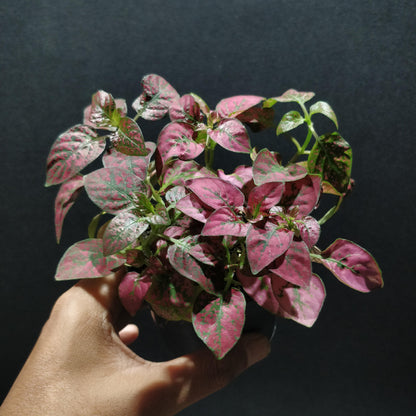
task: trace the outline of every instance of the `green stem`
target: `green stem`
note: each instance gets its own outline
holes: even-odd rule
[[[338,201],[336,205],[334,206],[329,210],[328,209],[327,213],[317,222],[321,225],[328,221],[339,209],[343,201],[344,197],[343,195],[340,195]]]

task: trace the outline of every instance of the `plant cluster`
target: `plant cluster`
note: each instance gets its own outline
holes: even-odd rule
[[[170,320],[191,321],[197,334],[218,358],[222,358],[240,338],[244,326],[246,302],[250,298],[272,314],[291,319],[306,326],[312,326],[318,316],[325,298],[324,283],[312,270],[312,262],[323,264],[343,283],[358,291],[367,292],[383,285],[380,269],[372,256],[363,248],[348,240],[338,239],[323,251],[316,246],[322,225],[336,212],[351,188],[352,150],[338,132],[318,135],[311,119],[316,114],[327,116],[338,128],[335,113],[326,102],[319,101],[307,108],[306,103],[314,97],[314,93],[291,90],[272,98],[249,95],[235,96],[221,100],[212,111],[197,94],[180,95],[166,80],[153,73],[142,78],[142,94],[133,102],[134,118],[127,117],[127,103],[103,91],[94,93],[91,104],[85,109],[83,122],[62,133],[53,144],[48,157],[46,186],[61,185],[55,203],[56,237],[60,239],[64,218],[83,189],[100,210],[88,228],[89,238],[76,243],[67,250],[57,267],[56,280],[103,277],[121,266],[128,270],[119,286],[120,300],[133,316],[146,301],[157,315]],[[274,128],[274,105],[291,101],[301,107],[285,114],[277,126],[276,133],[288,135],[297,150],[286,164],[276,150],[252,148],[249,133]],[[237,167],[231,174],[214,168],[214,155],[217,145],[229,151],[248,154],[251,165]],[[156,143],[144,141],[137,119],[160,120],[168,115],[169,121],[161,130]],[[324,193],[337,196],[337,204],[318,220],[311,215]],[[291,136],[292,130],[305,123],[308,133],[302,142]],[[101,155],[103,167],[84,174],[80,172]]]

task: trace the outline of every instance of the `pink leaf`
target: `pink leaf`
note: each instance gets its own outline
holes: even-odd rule
[[[143,77],[141,83],[143,90],[142,94],[132,103],[133,109],[139,113],[141,117],[147,120],[158,120],[164,117],[168,111],[171,104],[174,99],[179,98],[179,95],[173,87],[163,78],[155,74],[150,74]]]
[[[301,239],[305,242],[309,249],[313,247],[317,242],[319,238],[320,234],[320,226],[317,220],[310,216],[306,216],[297,222],[297,226],[299,230]]]
[[[356,290],[362,292],[369,292],[374,289],[382,287],[383,285],[382,273],[377,263],[370,253],[358,245],[348,240],[342,239],[338,239],[320,254],[323,259],[323,263],[335,276],[338,280]]]
[[[249,224],[245,222],[238,216],[228,207],[222,207],[213,212],[209,217],[206,222],[201,234],[205,236],[219,236],[230,235],[238,237],[245,237],[249,226]]]
[[[237,119],[246,124],[254,131],[260,131],[272,127],[274,124],[274,110],[271,108],[267,108],[253,107],[241,113],[237,117]]]
[[[199,104],[197,102],[193,96],[188,94],[178,98],[174,99],[169,109],[169,116],[172,121],[181,121],[193,124],[200,122],[202,120],[202,116]]]
[[[171,188],[166,192],[165,197],[166,201],[175,206],[177,202],[183,198],[187,196],[187,191],[185,187],[183,186],[176,186]]]
[[[205,306],[202,310],[193,314],[192,320],[194,328],[197,334],[214,354],[219,359],[223,358],[234,346],[241,336],[245,320],[245,310],[246,304],[244,296],[238,289],[232,288],[229,298],[216,298]]]
[[[243,124],[239,120],[235,119],[225,119],[220,122],[216,128],[212,129],[208,129],[207,132],[210,138],[224,148],[228,150],[233,152],[244,153],[250,153],[251,149],[249,136]]]
[[[251,224],[248,230],[246,242],[247,250],[247,255],[251,270],[253,274],[257,274],[264,268],[277,258],[281,256],[288,248],[292,241],[294,233],[284,228],[280,228],[274,224],[267,222],[263,230]]]
[[[275,262],[270,268],[270,272],[279,276],[283,279],[289,282],[302,287],[309,285],[312,273],[312,269],[309,251],[305,242],[293,240],[291,244],[284,255]]]
[[[211,208],[207,207],[195,194],[189,194],[184,197],[176,203],[176,209],[182,212],[188,216],[198,221],[205,223],[210,214],[213,212]]]
[[[193,159],[203,152],[204,148],[204,144],[198,144],[194,139],[194,130],[192,126],[188,124],[179,122],[172,122],[165,126],[160,133],[158,139],[158,149],[163,163],[165,163],[169,158],[174,157],[184,160],[188,160]]]
[[[83,179],[82,175],[77,175],[70,179],[66,182],[62,184],[55,200],[55,223],[56,237],[59,244],[62,232],[63,221],[65,217],[69,210],[73,205],[75,201],[79,195],[81,190],[83,186]]]
[[[113,115],[116,110],[116,103],[112,95],[104,91],[101,90],[93,95],[91,105],[84,110],[84,119],[87,125],[89,125],[95,128],[110,130],[114,130],[116,127],[112,121]]]
[[[190,181],[186,186],[193,192],[206,204],[210,207],[216,209],[223,207],[241,207],[244,203],[244,196],[238,188],[227,182],[216,178],[198,178]]]
[[[148,223],[143,221],[143,219],[139,218],[131,211],[122,211],[112,219],[106,228],[103,237],[103,251],[105,256],[116,253],[125,248],[136,241],[139,236],[148,228]]]
[[[271,279],[270,275],[266,274],[261,276],[255,276],[247,274],[240,270],[237,270],[237,274],[238,278],[242,285],[245,291],[255,302],[268,311],[273,314],[277,314],[279,308],[279,304],[273,291],[272,286]]]
[[[276,158],[276,155],[267,149],[263,149],[258,154],[253,163],[253,177],[256,185],[261,185],[268,182],[288,182],[295,181],[306,176],[308,171],[303,166],[296,164],[292,164],[287,167],[282,166]]]
[[[243,189],[253,178],[252,167],[242,166],[238,166],[232,174],[225,174],[223,170],[219,169],[218,172],[218,177],[221,179],[226,181],[239,188],[239,189]]]
[[[118,129],[112,134],[110,138],[113,145],[118,151],[127,155],[134,156],[146,156],[148,152],[144,140],[143,135],[140,128],[136,122],[132,119],[127,117],[120,118]]]
[[[147,189],[144,183],[138,177],[131,175],[131,173],[124,169],[115,167],[113,168],[105,168],[99,169],[85,176],[84,181],[85,188],[91,200],[99,207],[103,210],[111,214],[116,214],[120,211],[134,205],[137,201],[137,194],[141,193],[145,193]]]
[[[295,321],[305,326],[310,327],[314,324],[320,313],[326,295],[323,283],[317,275],[313,274],[307,287],[297,287],[276,276],[272,278],[272,283],[274,292],[279,302],[279,307],[278,315]]]
[[[285,93],[278,97],[275,97],[274,100],[280,102],[295,102],[304,103],[308,101],[314,97],[316,93],[310,92],[301,92],[294,89],[290,89],[285,92]]]
[[[105,140],[94,140],[96,133],[87,126],[77,125],[60,135],[53,144],[47,159],[47,176],[45,186],[55,185],[66,181],[80,172],[84,168],[98,157],[103,151],[105,147]]]
[[[82,241],[78,242],[73,245],[65,252],[58,265],[55,277],[56,280],[64,280],[102,277],[107,275],[113,270],[122,265],[126,260],[117,256],[103,256],[102,239],[87,239]]]
[[[248,198],[248,206],[253,214],[266,211],[273,207],[279,202],[284,190],[284,185],[281,183],[269,182],[262,185],[254,187],[250,192]]]
[[[151,285],[150,279],[140,279],[140,275],[136,272],[127,272],[121,282],[118,289],[119,291],[119,297],[122,304],[127,311],[133,317],[141,307],[143,303],[145,297]]]
[[[265,99],[263,97],[251,95],[240,95],[223,99],[216,105],[216,110],[222,118],[237,117],[237,116],[250,108],[255,106]]]

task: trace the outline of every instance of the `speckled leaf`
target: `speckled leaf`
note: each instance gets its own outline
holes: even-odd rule
[[[279,308],[279,304],[272,288],[271,276],[267,274],[260,276],[256,276],[245,273],[241,270],[237,270],[238,279],[241,283],[244,290],[255,302],[268,311],[273,314],[277,314]]]
[[[174,244],[170,245],[168,249],[168,259],[173,268],[181,275],[197,283],[209,293],[213,293],[215,292],[213,284],[204,274],[202,268],[198,263],[189,253],[189,245],[186,239],[175,240]]]
[[[103,237],[103,251],[105,256],[116,253],[125,248],[136,241],[139,236],[149,227],[148,223],[144,222],[142,218],[138,218],[133,212],[125,210],[121,212],[113,218],[106,228]]]
[[[191,94],[187,94],[179,98],[174,99],[169,109],[169,116],[172,121],[181,121],[186,122],[192,124],[196,124],[202,120],[202,116],[199,104]]]
[[[158,120],[164,117],[167,113],[172,102],[175,98],[179,98],[179,95],[173,87],[163,78],[155,74],[150,74],[143,77],[141,83],[143,90],[142,94],[134,101],[132,105],[133,109],[139,113],[141,117],[147,120]]]
[[[251,270],[253,274],[257,274],[277,258],[283,255],[284,253],[289,247],[293,239],[294,232],[281,228],[267,221],[263,229],[253,225],[249,227],[246,241],[247,255]]]
[[[176,203],[187,195],[187,191],[185,187],[183,186],[173,186],[175,187],[171,188],[166,192],[165,197],[166,201],[173,206],[176,206]]]
[[[248,95],[240,95],[223,99],[216,105],[216,110],[222,118],[238,117],[238,115],[260,103],[265,98],[260,96]]]
[[[350,145],[336,131],[335,133],[324,135],[320,137],[319,141],[316,141],[308,158],[308,170],[312,173],[321,175],[322,179],[328,182],[338,191],[342,193],[346,192],[350,182],[352,162],[352,151]]]
[[[309,175],[297,181],[286,183],[284,191],[279,205],[288,209],[289,210],[296,207],[298,211],[299,216],[307,216],[315,207],[319,200],[321,189],[321,181],[319,175]]]
[[[377,263],[371,254],[363,248],[356,244],[348,240],[342,239],[338,239],[320,254],[323,259],[322,263],[343,283],[360,292],[368,292],[372,290],[383,286],[382,273]]]
[[[222,207],[213,212],[209,217],[206,222],[201,234],[205,236],[219,236],[230,235],[238,237],[245,237],[249,226],[249,224],[245,222],[228,207]]]
[[[303,124],[305,120],[304,119],[299,112],[295,111],[290,111],[283,116],[277,127],[276,132],[277,135],[287,132]]]
[[[207,132],[210,138],[224,148],[228,150],[233,152],[244,153],[250,153],[251,150],[250,141],[247,131],[243,124],[237,119],[225,119],[220,122],[216,128],[212,129],[208,129]]]
[[[214,211],[205,205],[195,194],[188,194],[176,203],[176,209],[182,212],[188,216],[198,221],[205,223],[210,214]]]
[[[324,284],[317,275],[313,274],[307,287],[299,287],[291,284],[276,276],[272,278],[272,284],[274,292],[279,303],[278,315],[288,319],[291,319],[309,328],[314,324],[318,317],[325,299],[326,294]]]
[[[305,242],[309,249],[315,245],[319,239],[320,233],[320,226],[317,220],[310,216],[306,216],[300,220],[296,223],[300,233],[300,236],[304,242]]]
[[[189,182],[187,186],[192,192],[196,194],[201,201],[210,207],[216,209],[223,207],[242,207],[245,199],[243,194],[239,189],[228,182],[215,178],[198,178]]]
[[[126,273],[119,285],[118,291],[120,300],[122,304],[127,311],[133,317],[142,306],[144,299],[151,285],[151,279],[141,279],[139,274],[135,271]]]
[[[242,292],[232,287],[230,297],[222,298],[217,298],[210,302],[201,310],[197,313],[193,314],[192,320],[194,328],[197,334],[214,354],[219,359],[223,358],[233,347],[240,338],[244,326],[246,301]]]
[[[164,127],[160,133],[158,139],[158,148],[163,164],[171,157],[177,157],[182,160],[188,160],[193,159],[203,152],[205,145],[197,143],[194,139],[194,130],[192,126],[188,124],[180,122],[171,122]]]
[[[143,135],[140,128],[136,122],[132,119],[128,117],[124,117],[120,119],[118,129],[111,135],[110,139],[112,143],[116,150],[127,155],[134,156],[146,156],[148,152],[144,140]]]
[[[272,127],[274,124],[274,109],[270,108],[253,107],[238,115],[236,118],[250,127],[252,131],[260,131]]]
[[[82,175],[77,175],[61,185],[61,186],[55,200],[55,225],[56,237],[58,244],[61,238],[63,222],[65,217],[69,210],[73,205],[75,201],[79,195],[81,190],[83,186],[83,179]]]
[[[337,128],[338,128],[338,122],[335,113],[328,103],[321,101],[314,103],[310,108],[310,117],[314,114],[318,113],[322,114],[332,120]]]
[[[100,90],[93,95],[91,105],[85,109],[84,114],[84,118],[87,124],[95,128],[110,130],[113,130],[117,127],[120,116],[120,112],[116,111],[116,103],[112,95],[104,91]]]
[[[84,181],[85,188],[91,200],[99,207],[103,210],[111,214],[117,214],[118,212],[131,206],[137,201],[137,194],[146,192],[146,187],[141,179],[133,175],[125,169],[115,167],[113,168],[103,168],[95,171],[85,176]]]
[[[287,167],[282,166],[277,159],[275,154],[271,152],[267,149],[263,149],[258,153],[256,158],[253,163],[253,177],[256,185],[261,185],[268,182],[286,182],[295,181],[306,176],[307,174],[307,170],[299,164],[292,164]]]
[[[278,102],[293,102],[304,103],[308,101],[313,98],[315,94],[312,92],[304,92],[298,91],[294,89],[290,89],[285,92],[285,93],[278,97],[275,97],[272,99]]]
[[[252,214],[254,215],[258,213],[266,211],[277,204],[280,200],[283,193],[284,188],[284,184],[277,182],[269,182],[259,186],[255,186],[250,192],[248,198],[248,206]]]
[[[285,254],[275,261],[275,263],[269,268],[270,272],[279,276],[289,282],[302,287],[308,286],[312,275],[312,268],[309,250],[305,242],[293,240],[290,245]]]
[[[103,253],[102,239],[87,239],[82,241],[78,242],[73,245],[65,252],[58,265],[55,277],[56,280],[64,280],[102,277],[107,275],[113,270],[122,265],[126,260],[115,255],[105,257]]]
[[[243,166],[241,165],[236,168],[232,174],[225,174],[223,170],[218,169],[218,177],[223,180],[224,180],[241,189],[245,187],[253,178],[253,172],[251,166]]]
[[[47,172],[45,186],[60,184],[68,180],[80,172],[84,168],[92,162],[102,153],[105,148],[105,140],[95,140],[96,133],[87,126],[80,125],[76,125],[59,136],[52,146],[47,159]]]

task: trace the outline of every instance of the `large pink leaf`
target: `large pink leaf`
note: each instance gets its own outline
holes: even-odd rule
[[[112,134],[110,138],[113,145],[118,151],[127,155],[134,156],[146,156],[148,152],[144,140],[143,135],[140,128],[136,122],[132,119],[127,117],[120,118],[118,129]]]
[[[95,140],[97,134],[87,126],[80,125],[76,125],[59,136],[52,146],[47,159],[47,173],[45,186],[55,185],[66,181],[77,174],[84,168],[98,157],[103,151],[105,147],[105,140]]]
[[[311,278],[308,286],[304,287],[295,286],[276,276],[272,278],[272,286],[279,303],[278,315],[295,321],[305,326],[310,327],[314,324],[320,313],[326,295],[325,288],[322,281],[317,275],[313,274]]]
[[[298,216],[307,216],[315,207],[319,200],[321,189],[321,180],[319,176],[315,175],[309,175],[295,182],[286,183],[283,195],[279,205],[285,207],[289,210],[295,207],[298,209]]]
[[[261,185],[268,182],[288,182],[295,181],[306,176],[308,171],[303,166],[296,164],[292,164],[287,167],[282,166],[277,159],[275,154],[266,149],[262,149],[258,154],[253,163],[253,177],[256,185]]]
[[[193,124],[200,122],[202,120],[202,116],[199,104],[191,94],[187,94],[179,98],[174,99],[169,109],[169,116],[172,121],[181,121]]]
[[[222,118],[236,117],[243,112],[250,108],[255,106],[265,99],[263,97],[251,95],[240,95],[223,99],[216,105],[216,110]]]
[[[143,303],[145,297],[151,285],[151,279],[141,279],[139,274],[135,271],[126,273],[121,282],[118,289],[119,293],[119,297],[122,304],[127,311],[133,317],[141,307]]]
[[[158,137],[158,149],[163,163],[165,163],[169,158],[174,157],[184,160],[188,160],[193,159],[203,152],[205,145],[197,143],[194,139],[194,130],[192,126],[188,124],[180,122],[171,122],[163,128]]]
[[[238,279],[241,283],[246,293],[256,302],[262,307],[268,311],[273,314],[277,314],[279,308],[279,304],[275,295],[273,291],[271,280],[271,276],[267,274],[260,276],[254,276],[247,273],[241,270],[237,270]]]
[[[222,207],[213,212],[209,217],[206,222],[201,234],[205,236],[219,236],[230,235],[238,237],[245,237],[249,226],[249,224],[245,222],[228,207]]]
[[[84,181],[85,188],[91,200],[99,207],[103,210],[109,213],[114,214],[133,205],[137,202],[137,194],[146,192],[147,188],[141,179],[133,175],[128,171],[121,168],[116,167],[112,168],[103,168],[95,171],[85,176]]]
[[[214,211],[205,205],[195,194],[188,194],[176,203],[176,209],[177,209],[192,218],[198,221],[205,223],[210,214]]]
[[[141,117],[147,120],[158,120],[164,117],[168,111],[171,104],[174,99],[179,98],[179,95],[173,87],[163,78],[155,74],[150,74],[143,77],[141,83],[143,90],[142,94],[134,101],[132,105],[133,109],[139,113]]]
[[[65,252],[58,265],[55,277],[56,280],[64,280],[102,277],[107,275],[113,270],[122,265],[126,260],[115,255],[106,257],[103,253],[102,239],[87,239],[82,241],[78,242],[73,245]]]
[[[251,270],[253,274],[257,274],[264,268],[277,258],[281,256],[289,247],[293,239],[294,233],[284,228],[280,228],[274,224],[267,222],[264,227],[264,230],[251,224],[248,230],[246,242],[247,250],[247,255]]]
[[[199,197],[201,200],[210,207],[216,209],[223,207],[241,207],[244,203],[244,196],[239,189],[228,182],[215,178],[198,178],[190,181],[186,186]]]
[[[309,249],[313,247],[317,242],[319,238],[320,234],[320,226],[317,220],[311,216],[307,216],[296,222],[299,230],[301,239],[305,242]]]
[[[207,132],[210,138],[224,148],[228,150],[233,152],[244,153],[250,153],[251,150],[250,141],[247,131],[243,124],[237,119],[224,119],[213,129],[208,129]]]
[[[289,282],[302,287],[309,285],[312,273],[312,269],[310,255],[307,245],[302,241],[293,240],[290,245],[285,254],[278,259],[276,261],[270,268],[270,272],[279,276]]]
[[[338,239],[321,253],[323,260],[323,264],[343,283],[360,292],[368,292],[372,290],[383,286],[382,273],[377,263],[370,253],[358,245],[348,240],[342,239]]]
[[[202,310],[193,314],[192,320],[194,328],[197,334],[214,354],[219,359],[223,358],[234,346],[241,336],[245,320],[245,312],[246,302],[243,293],[237,289],[232,288],[229,297],[222,297],[216,298],[205,306]]]
[[[139,218],[132,212],[127,210],[121,212],[111,220],[105,230],[103,237],[103,249],[104,255],[108,255],[116,253],[125,248],[136,241],[139,236],[148,228],[148,223]]]
[[[62,232],[63,221],[65,217],[69,210],[73,205],[79,194],[83,185],[83,179],[82,175],[77,175],[72,178],[66,182],[62,184],[55,200],[55,225],[56,237],[59,244]]]
[[[224,180],[241,189],[243,189],[253,178],[252,167],[242,166],[238,166],[232,174],[225,174],[222,169],[218,169],[218,177],[223,180]]]
[[[248,198],[248,206],[252,214],[257,214],[268,210],[279,202],[284,190],[284,185],[281,183],[269,182],[262,185],[254,187],[250,192]]]

